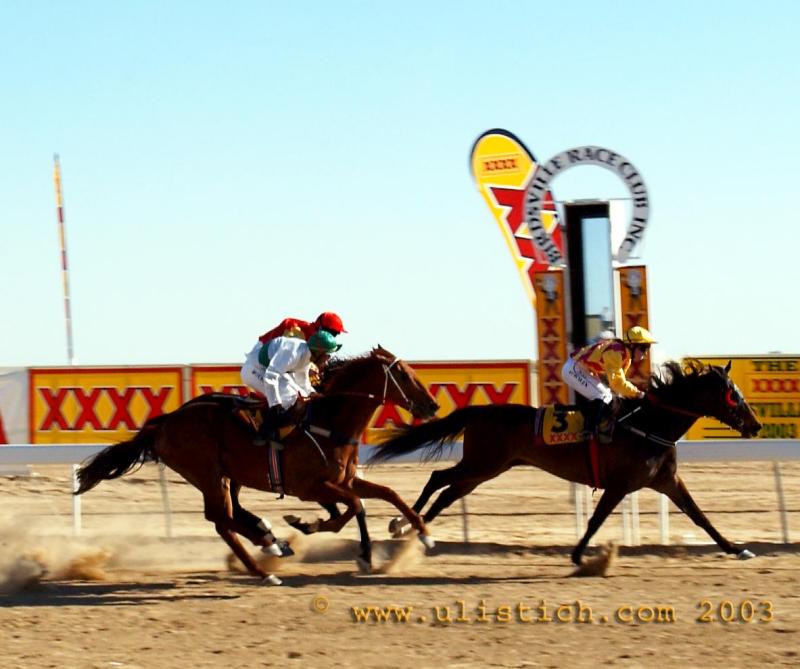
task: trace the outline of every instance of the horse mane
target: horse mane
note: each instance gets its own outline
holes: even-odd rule
[[[671,360],[664,362],[660,367],[651,373],[649,381],[649,391],[662,398],[671,394],[681,392],[689,385],[693,384],[700,378],[704,377],[713,372],[713,368],[697,359],[690,358],[682,362]]]
[[[376,359],[380,360],[384,351],[378,347],[373,349],[367,353],[356,356],[348,357],[336,357],[329,360],[322,371],[319,386],[322,393],[326,393],[334,382],[340,384],[344,383],[355,375],[359,375],[364,366],[375,361]]]

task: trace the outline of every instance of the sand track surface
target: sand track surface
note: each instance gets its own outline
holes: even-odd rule
[[[37,467],[29,477],[0,478],[0,666],[33,668],[192,667],[430,667],[735,666],[800,665],[800,465],[782,464],[792,543],[783,543],[772,468],[768,462],[683,467],[681,472],[697,501],[724,536],[755,551],[758,558],[744,562],[721,554],[705,535],[672,506],[670,517],[670,546],[660,546],[656,494],[644,491],[639,497],[641,546],[621,546],[605,578],[571,578],[570,551],[575,542],[575,522],[569,484],[532,469],[520,468],[478,488],[467,500],[469,544],[464,543],[461,507],[458,503],[429,527],[438,545],[427,555],[417,539],[390,540],[386,528],[395,511],[380,501],[366,501],[370,528],[375,544],[375,574],[359,575],[355,562],[357,529],[354,523],[337,535],[298,537],[280,518],[289,512],[308,518],[324,513],[309,504],[244,490],[242,504],[257,514],[271,518],[278,535],[293,536],[296,557],[270,563],[284,583],[278,587],[263,586],[231,565],[226,547],[203,518],[201,495],[174,475],[168,476],[173,536],[167,539],[156,467],[150,466],[120,481],[105,482],[82,498],[82,535],[72,535],[69,469],[57,466]],[[367,471],[367,478],[393,487],[412,503],[434,465],[386,465]],[[589,549],[622,538],[620,514],[613,514]]]

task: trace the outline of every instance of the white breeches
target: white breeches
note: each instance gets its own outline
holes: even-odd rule
[[[613,394],[609,387],[604,384],[600,379],[587,372],[581,365],[576,363],[571,357],[563,365],[561,374],[562,378],[573,390],[589,400],[601,399],[606,404],[610,404],[613,398]]]

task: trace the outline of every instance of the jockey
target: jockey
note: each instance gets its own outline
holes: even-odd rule
[[[287,424],[297,418],[304,399],[315,393],[309,377],[313,367],[321,368],[332,354],[341,348],[329,331],[320,329],[309,337],[308,341],[294,337],[282,336],[273,339],[265,345],[258,342],[251,351],[241,369],[241,378],[247,386],[263,394],[266,398],[269,408],[255,444],[262,445],[269,430]]]
[[[622,338],[611,338],[601,339],[574,352],[566,361],[561,372],[562,378],[574,391],[590,400],[589,407],[585,410],[586,430],[595,439],[603,415],[611,405],[615,395],[627,398],[644,399],[645,393],[627,380],[626,375],[632,361],[639,363],[648,355],[651,344],[657,343],[648,330],[640,326],[635,326],[626,330]]]
[[[335,312],[322,312],[315,321],[311,322],[293,318],[285,318],[275,327],[259,337],[259,341],[263,344],[277,337],[283,336],[296,337],[306,340],[319,330],[325,330],[335,337],[341,333],[346,332],[341,319]]]

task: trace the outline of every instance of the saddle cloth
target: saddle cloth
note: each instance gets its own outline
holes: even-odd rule
[[[550,446],[569,443],[577,443],[585,441],[587,437],[584,428],[584,417],[580,410],[574,407],[557,404],[544,406],[537,409],[535,428],[536,434],[542,444]]]

